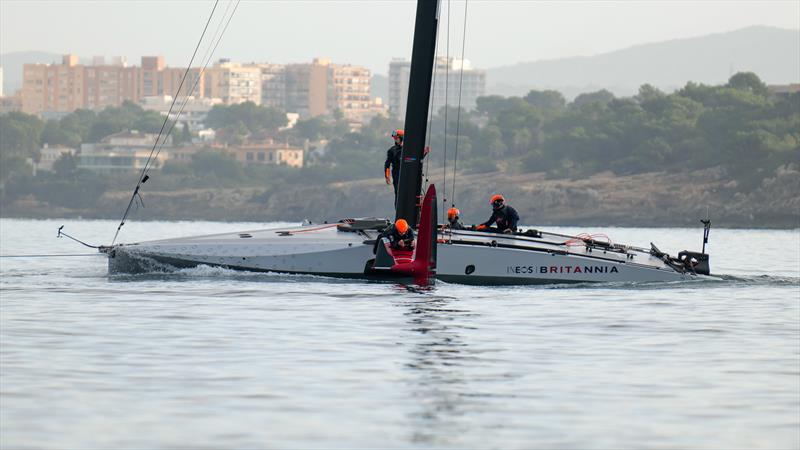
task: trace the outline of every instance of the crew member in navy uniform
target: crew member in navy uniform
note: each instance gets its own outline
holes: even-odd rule
[[[477,230],[510,234],[517,231],[517,225],[519,220],[519,216],[516,210],[511,206],[506,204],[503,195],[497,194],[491,197],[490,202],[493,208],[493,212],[489,220],[482,224],[478,225]],[[495,223],[497,227],[492,227]]]
[[[387,150],[387,155],[384,166],[386,184],[392,184],[394,188],[395,200],[395,205],[396,207],[398,186],[400,174],[400,169],[402,162],[402,156],[404,137],[404,130],[400,129],[392,131],[392,136],[394,140],[395,144]],[[429,147],[425,146],[423,150],[422,160],[426,157],[430,151]]]
[[[457,208],[453,207],[448,210],[447,214],[448,218],[448,227],[452,230],[461,230],[465,229],[464,225],[460,222],[460,212]]]
[[[385,238],[389,241],[390,247],[395,250],[411,250],[414,248],[415,236],[414,231],[411,229],[406,220],[402,219],[398,219],[393,225],[386,228],[378,237],[374,245],[373,253],[377,253],[378,245],[382,244],[382,239]]]
[[[396,204],[398,185],[402,160],[402,155],[404,131],[399,129],[392,132],[392,136],[394,140],[394,145],[387,150],[387,156],[385,162],[385,176],[386,184],[393,184],[395,197],[395,207]]]

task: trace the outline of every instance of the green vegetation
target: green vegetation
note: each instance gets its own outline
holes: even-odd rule
[[[783,166],[800,162],[800,94],[772,98],[755,73],[737,73],[725,85],[711,86],[692,83],[669,95],[647,84],[632,98],[615,98],[608,90],[582,94],[569,103],[556,91],[532,91],[523,97],[486,96],[479,99],[476,110],[459,114],[456,109],[442,110],[432,119],[429,139],[432,152],[428,163],[432,169],[441,168],[446,142],[448,167],[452,167],[457,142],[459,169],[465,173],[487,173],[501,169],[511,173],[544,172],[551,178],[580,178],[603,172],[625,175],[658,171],[689,172],[713,167],[722,169],[742,193],[756,188]],[[244,167],[232,158],[212,150],[198,152],[191,163],[168,162],[161,173],[153,173],[147,189],[167,190],[191,187],[263,187],[267,193],[295,186],[321,185],[332,182],[380,177],[391,130],[402,124],[379,116],[354,133],[340,113],[300,121],[290,130],[278,131],[287,124],[284,112],[246,103],[233,106],[214,106],[208,117],[208,125],[217,130],[219,140],[232,145],[269,136],[309,150],[304,169],[253,165]],[[164,118],[129,102],[118,108],[108,108],[98,113],[81,109],[58,120],[44,121],[18,112],[0,116],[0,203],[6,204],[28,194],[60,206],[95,200],[106,189],[124,190],[133,186],[135,176],[110,178],[78,170],[72,158],[57,162],[55,173],[30,176],[25,159],[35,159],[42,144],[78,146],[81,142],[94,142],[107,135],[128,129],[157,133]],[[178,143],[192,140],[189,130],[175,129],[172,136]],[[448,121],[445,135],[445,112]]]

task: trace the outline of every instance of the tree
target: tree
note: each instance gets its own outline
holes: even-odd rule
[[[609,91],[603,88],[602,90],[594,92],[580,94],[573,100],[572,106],[577,107],[593,103],[599,103],[604,105],[609,103],[615,98],[613,94]]]
[[[557,112],[565,108],[566,104],[566,101],[563,95],[559,91],[547,90],[543,91],[531,90],[523,99],[532,106],[544,111],[551,112]]]
[[[293,133],[299,137],[313,141],[327,137],[331,137],[333,128],[327,124],[323,118],[319,117],[313,117],[306,120],[299,120],[292,129]]]
[[[767,96],[769,93],[766,84],[762,82],[756,74],[752,72],[738,72],[729,79],[727,86],[736,89],[750,92],[760,96]]]
[[[76,175],[78,170],[77,157],[69,153],[63,153],[53,164],[53,170],[60,178],[71,178]]]
[[[210,176],[215,176],[219,178],[233,181],[238,180],[242,177],[242,166],[230,155],[211,150],[205,150],[195,153],[192,157],[190,166],[196,175],[201,177]]]
[[[275,132],[280,128],[286,126],[288,122],[285,112],[273,107],[264,107],[251,102],[244,102],[244,103],[227,106],[223,105],[215,105],[209,112],[205,121],[206,125],[216,130],[229,127],[240,123],[244,125],[250,133],[257,133],[262,131],[271,132]]]
[[[651,101],[657,100],[662,98],[666,95],[662,91],[655,87],[649,84],[645,84],[640,87],[636,99],[641,103],[645,103]]]

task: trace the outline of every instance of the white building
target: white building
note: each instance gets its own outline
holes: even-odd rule
[[[447,104],[452,107],[457,107],[459,99],[459,84],[463,66],[463,79],[461,83],[461,107],[467,110],[475,109],[477,97],[485,95],[486,75],[484,70],[473,68],[468,60],[454,58],[438,57],[436,63],[435,76],[431,96],[433,114],[437,114],[441,108]],[[411,62],[403,59],[394,59],[390,62],[389,73],[389,93],[388,104],[390,118],[405,119],[410,71]]]
[[[55,145],[51,146],[45,143],[40,150],[39,160],[34,162],[33,167],[34,171],[34,175],[39,171],[53,171],[54,163],[64,155],[69,155],[74,156],[76,153],[76,149],[62,145]]]
[[[136,131],[127,131],[105,137],[100,143],[85,143],[81,145],[78,167],[100,173],[112,174],[117,173],[127,173],[141,171],[150,156],[157,137],[157,134],[140,133]],[[153,152],[154,160],[149,164],[153,169],[160,170],[169,156],[167,151],[160,151],[157,156]],[[163,148],[171,148],[171,138],[169,138]]]
[[[190,130],[194,132],[201,130],[205,128],[204,122],[209,111],[217,104],[222,104],[222,99],[216,98],[200,98],[190,97],[185,100],[182,96],[175,104],[170,115],[170,120],[178,122],[174,132],[182,131],[184,124],[188,124]],[[163,96],[158,96],[144,97],[141,102],[142,107],[146,110],[159,112],[162,116],[166,116],[169,111],[173,100],[172,96],[167,95]],[[186,102],[179,117],[178,114],[184,101]]]
[[[221,98],[226,105],[240,104],[249,101],[261,105],[261,68],[254,66],[248,66],[237,63],[232,63],[228,60],[223,59],[205,72],[204,98]]]

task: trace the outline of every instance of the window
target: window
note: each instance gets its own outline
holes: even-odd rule
[[[246,160],[248,161],[252,161],[254,160],[254,156],[253,152],[247,152],[246,156]]]
[[[265,153],[263,152],[259,152],[258,155],[258,161],[265,161]]]

